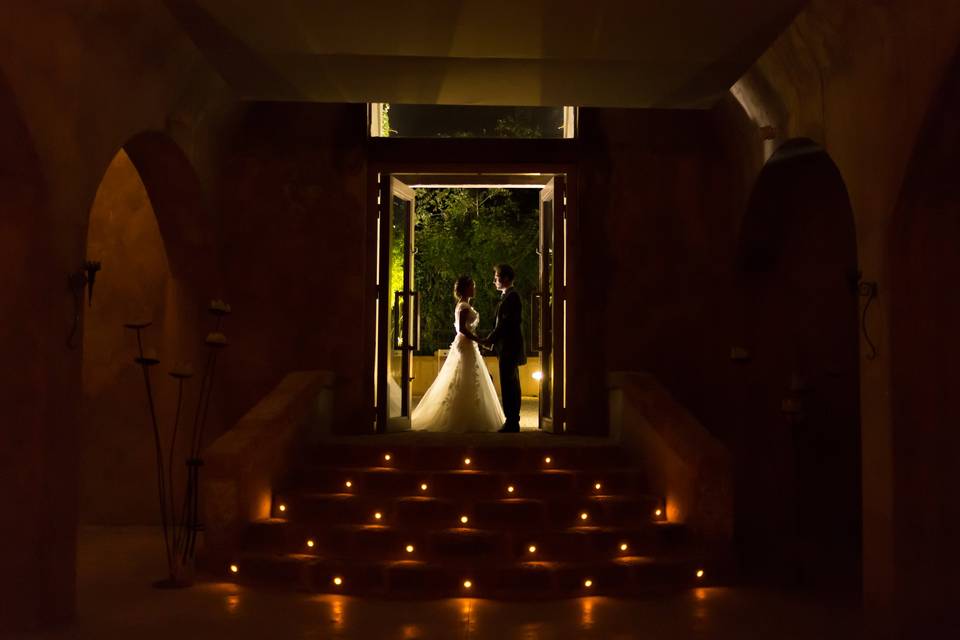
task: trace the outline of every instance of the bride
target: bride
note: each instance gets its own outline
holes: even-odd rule
[[[458,302],[455,309],[455,327],[457,332],[446,359],[436,378],[424,395],[412,414],[412,429],[417,430],[460,432],[475,431],[496,432],[504,422],[505,417],[494,386],[478,346],[479,339],[475,332],[479,323],[479,315],[469,303],[475,292],[475,282],[468,276],[460,276],[454,286],[454,295]]]

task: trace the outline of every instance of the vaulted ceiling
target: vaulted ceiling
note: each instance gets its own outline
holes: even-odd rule
[[[807,0],[270,0],[166,0],[168,7],[226,81],[247,99],[442,104],[555,105],[698,108],[709,107],[739,78],[789,23]]]

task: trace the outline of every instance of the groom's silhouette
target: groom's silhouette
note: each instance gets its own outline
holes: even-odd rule
[[[495,267],[494,284],[501,293],[501,300],[497,307],[495,327],[484,342],[493,346],[498,357],[500,377],[502,404],[506,420],[499,432],[519,432],[521,400],[521,390],[519,374],[519,366],[526,363],[526,356],[521,327],[522,301],[520,295],[512,286],[516,272],[508,265],[502,264]]]

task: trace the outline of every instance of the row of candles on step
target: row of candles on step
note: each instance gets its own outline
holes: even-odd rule
[[[342,576],[336,575],[331,578],[331,584],[338,589],[344,585],[344,580]],[[583,587],[588,590],[593,588],[594,584],[594,580],[590,577],[583,578]],[[473,581],[467,577],[462,583],[464,590],[468,591],[473,588]],[[230,572],[235,575],[239,574],[240,569],[238,564],[234,563],[229,565]],[[697,569],[694,574],[697,580],[702,580],[706,572],[702,569]],[[408,550],[411,550],[411,545],[408,545]]]
[[[276,509],[285,516],[288,512],[288,506],[284,503],[280,503]],[[382,521],[383,517],[383,513],[376,510],[373,514],[373,520],[378,523]],[[588,511],[582,511],[579,515],[580,522],[587,522],[590,517]],[[469,522],[469,515],[461,515],[459,518],[460,524],[466,526]],[[654,516],[658,518],[661,517],[663,512],[661,508],[654,509]],[[514,493],[515,487],[511,485],[507,487],[508,493]],[[428,486],[425,482],[420,488],[424,491],[428,490]],[[349,480],[346,483],[347,488],[351,488],[352,484]],[[598,482],[595,487],[599,490],[601,485]]]

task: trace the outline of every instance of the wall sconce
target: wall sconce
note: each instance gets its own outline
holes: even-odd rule
[[[74,297],[74,318],[73,325],[68,335],[67,342],[67,348],[75,349],[74,339],[79,325],[84,287],[88,290],[88,305],[92,307],[92,298],[96,275],[101,269],[101,262],[88,260],[75,272],[68,277],[68,286]]]
[[[859,296],[866,299],[861,315],[861,332],[870,349],[870,353],[866,355],[866,360],[873,360],[877,358],[878,354],[878,348],[869,336],[866,323],[868,310],[873,300],[877,298],[878,294],[878,283],[875,281],[866,281],[862,279],[862,271],[857,270],[850,273],[848,277],[850,283],[851,291]]]

